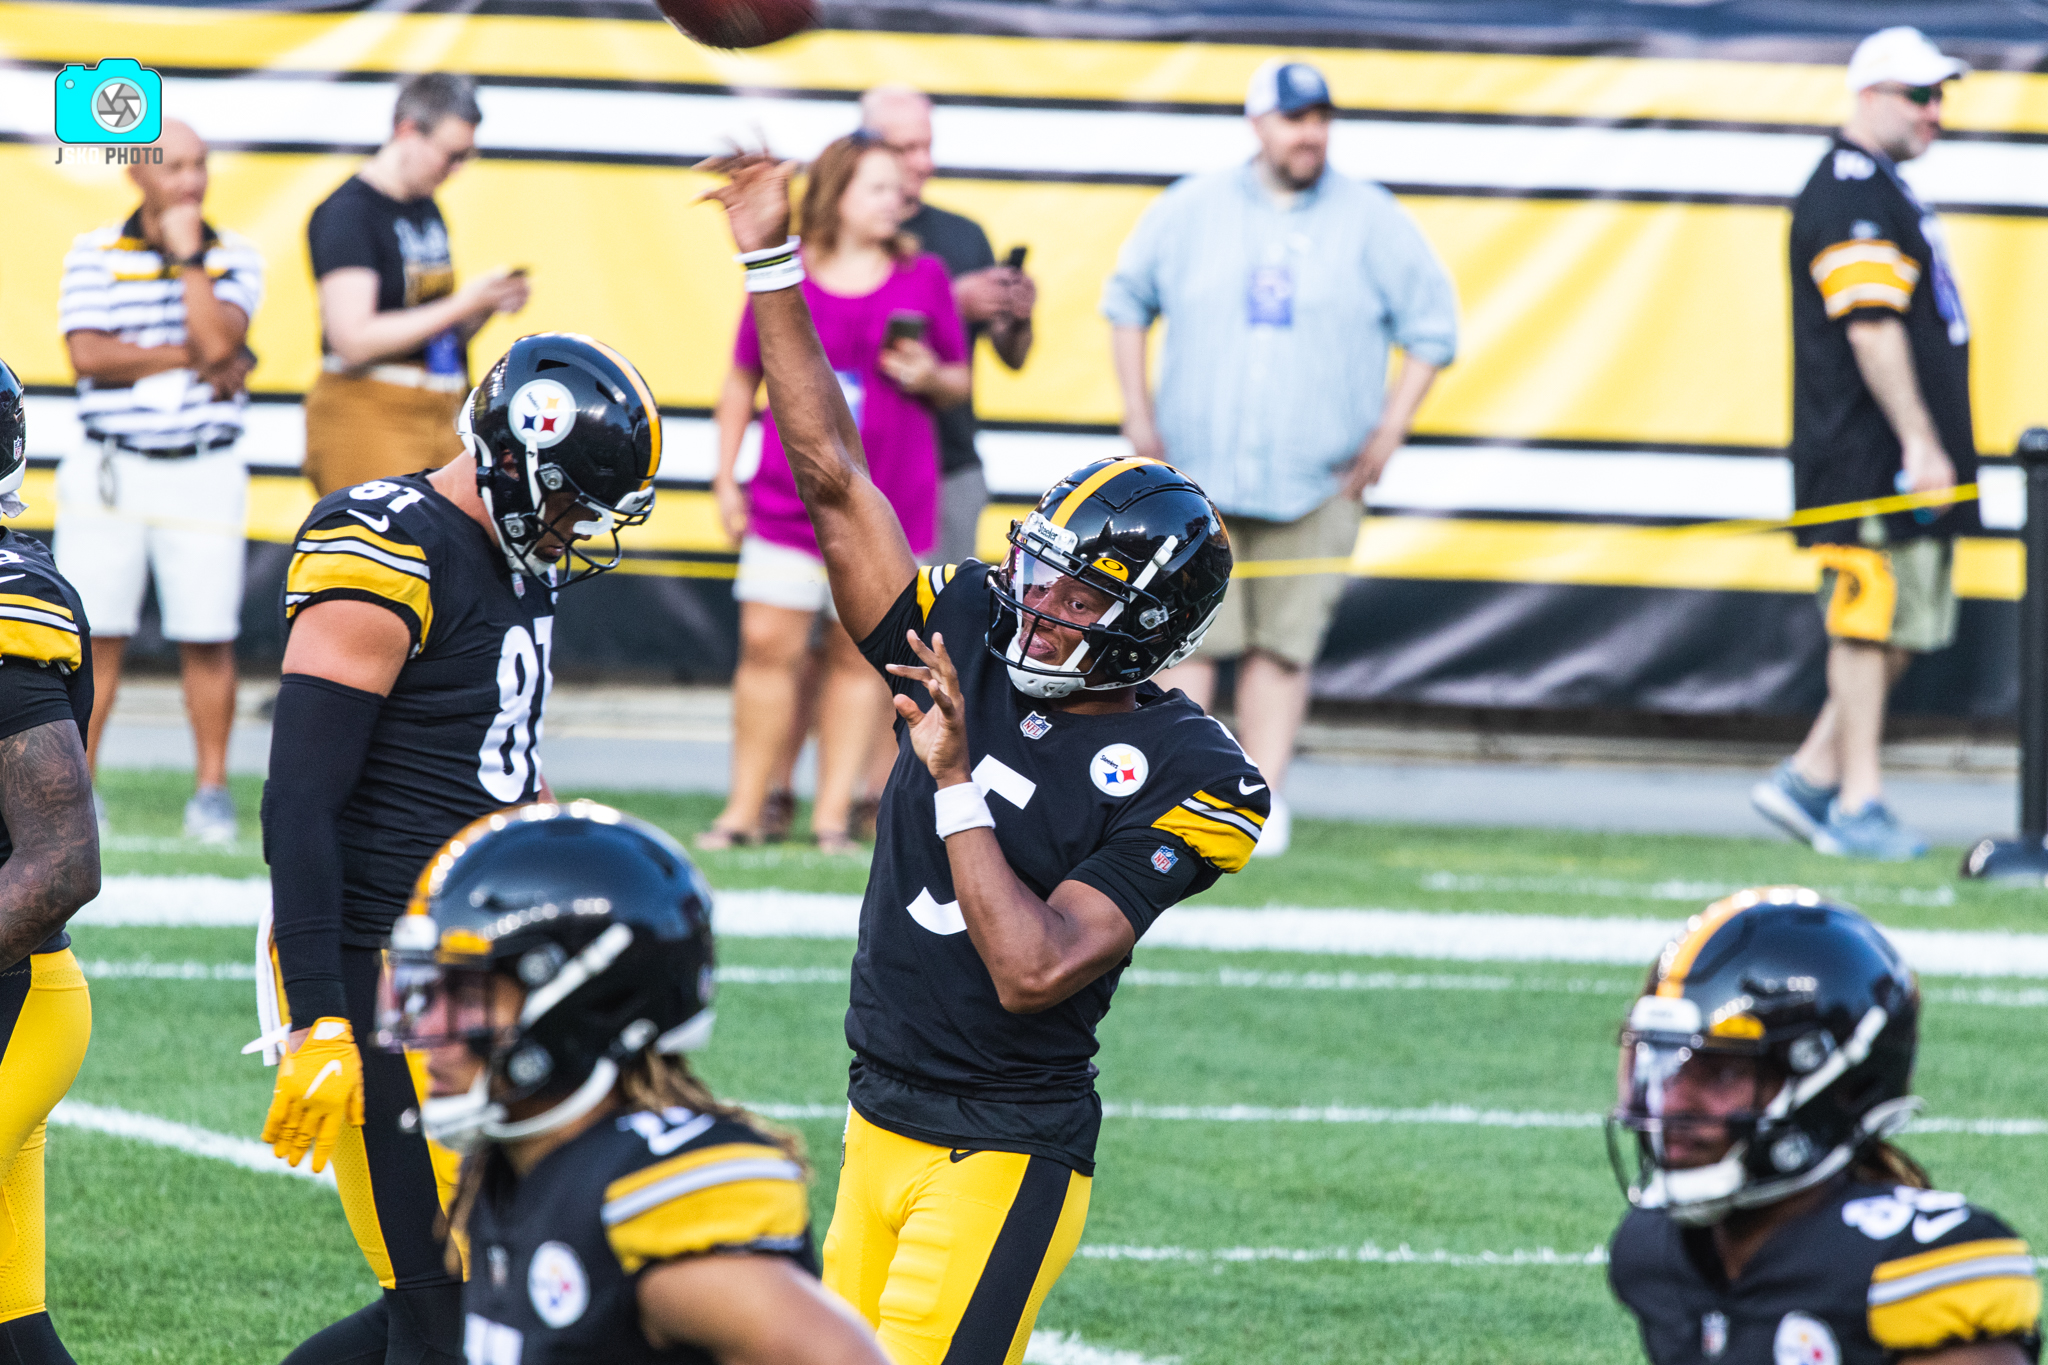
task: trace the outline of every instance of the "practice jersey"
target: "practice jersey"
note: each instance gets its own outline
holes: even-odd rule
[[[343,943],[377,948],[409,899],[420,870],[446,840],[477,817],[536,798],[542,781],[537,749],[549,689],[555,588],[529,575],[514,576],[487,530],[431,487],[425,475],[410,475],[340,490],[319,501],[298,535],[285,586],[286,621],[313,604],[336,599],[368,601],[397,613],[411,634],[412,649],[380,711],[361,776],[338,821],[344,864]]]
[[[0,529],[0,740],[50,722],[74,721],[83,743],[94,701],[87,617],[77,593],[57,569],[47,547],[10,529]],[[69,946],[68,934],[62,929],[34,951],[53,952]],[[14,847],[4,822],[0,820],[0,865],[10,858]]]
[[[646,1361],[712,1365],[713,1356],[691,1345],[657,1350],[643,1333],[636,1290],[640,1272],[662,1262],[705,1253],[753,1253],[787,1257],[815,1275],[804,1171],[785,1151],[742,1122],[671,1108],[659,1113],[643,1112],[600,1123],[548,1154],[523,1177],[515,1177],[501,1153],[492,1152],[469,1220],[470,1274],[463,1290],[466,1365],[638,1365]]]
[[[1731,1287],[1713,1250],[1711,1229],[1686,1229],[1662,1211],[1633,1211],[1613,1239],[1610,1281],[1617,1296],[1638,1320],[1645,1352],[1652,1365],[1745,1365],[1749,1362],[1809,1361],[1819,1365],[1883,1365],[1906,1355],[1978,1340],[2010,1339],[2031,1359],[2037,1358],[2041,1292],[2027,1244],[1995,1216],[1971,1206],[1958,1194],[1844,1181],[1820,1205],[1771,1234]]]
[[[1056,709],[1013,688],[1005,664],[985,649],[992,597],[986,564],[923,569],[861,649],[875,665],[918,663],[904,639],[908,630],[944,636],[961,681],[971,773],[993,813],[996,838],[1018,879],[1042,899],[1068,879],[1086,883],[1114,901],[1140,938],[1165,909],[1245,866],[1270,807],[1266,783],[1227,730],[1182,694],[1143,684],[1132,713],[1082,715]],[[849,1100],[867,1119],[886,1130],[938,1145],[1046,1155],[1090,1175],[1101,1109],[1093,1087],[1096,1034],[1127,960],[1053,1008],[1034,1014],[1009,1013],[968,934],[952,883],[947,851],[935,828],[935,783],[898,721],[899,756],[881,802],[874,861],[863,905],[845,1035],[855,1053]],[[931,705],[922,688],[891,677],[892,688]]]
[[[1977,459],[1968,388],[1970,330],[1937,216],[1920,204],[1889,159],[1837,137],[1794,203],[1790,237],[1794,387],[1792,445],[1796,506],[1802,510],[1895,495],[1902,466],[1900,440],[1863,379],[1848,337],[1847,324],[1861,318],[1896,318],[1904,323],[1920,391],[1960,485],[1976,482]],[[1884,519],[1887,540],[1973,533],[1980,525],[1972,503],[1935,511],[1892,514]],[[1861,526],[1852,520],[1798,529],[1800,544],[1860,542]]]

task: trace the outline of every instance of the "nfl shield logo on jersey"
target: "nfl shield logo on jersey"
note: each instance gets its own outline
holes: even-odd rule
[[[1819,1319],[1800,1312],[1791,1312],[1782,1319],[1775,1334],[1773,1350],[1774,1365],[1840,1365],[1840,1351],[1831,1329]]]
[[[1124,744],[1112,744],[1100,749],[1091,762],[1091,777],[1098,789],[1110,796],[1120,798],[1134,794],[1144,783],[1150,771],[1146,756],[1135,747]]]
[[[1701,1322],[1701,1350],[1703,1355],[1710,1359],[1717,1359],[1724,1353],[1728,1339],[1728,1321],[1724,1312],[1710,1311],[1703,1315]]]
[[[1020,723],[1020,729],[1024,737],[1035,740],[1044,736],[1051,729],[1051,721],[1035,711],[1026,716]]]
[[[1168,874],[1177,863],[1177,853],[1168,846],[1160,846],[1151,856],[1150,862],[1161,875]]]

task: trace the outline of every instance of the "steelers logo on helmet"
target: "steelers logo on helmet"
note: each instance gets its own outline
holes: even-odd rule
[[[532,379],[516,390],[510,404],[511,423],[514,433],[523,443],[542,449],[553,447],[568,437],[576,422],[577,404],[569,390],[553,379]]]
[[[1132,795],[1143,786],[1149,774],[1149,765],[1144,752],[1128,744],[1111,744],[1100,749],[1091,761],[1090,774],[1096,787],[1110,797],[1121,798]]]

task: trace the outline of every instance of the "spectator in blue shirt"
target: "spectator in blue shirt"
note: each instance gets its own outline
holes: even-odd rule
[[[1334,107],[1322,73],[1304,63],[1274,61],[1254,73],[1245,107],[1261,149],[1249,165],[1182,179],[1153,204],[1125,243],[1103,299],[1125,411],[1124,432],[1139,455],[1168,460],[1200,483],[1223,512],[1238,561],[1321,560],[1351,555],[1363,515],[1363,495],[1405,441],[1417,409],[1456,349],[1457,313],[1453,283],[1414,223],[1382,187],[1342,176],[1326,166]],[[1237,579],[1194,658],[1159,677],[1206,707],[1213,700],[1216,661],[1237,658],[1237,735],[1273,788],[1273,810],[1257,852],[1263,857],[1285,852],[1290,824],[1281,794],[1309,693],[1309,674],[1343,589],[1343,573]],[[1147,390],[1148,329],[1162,315],[1170,320],[1156,400]],[[1390,389],[1386,382],[1389,346],[1400,346],[1406,358]]]

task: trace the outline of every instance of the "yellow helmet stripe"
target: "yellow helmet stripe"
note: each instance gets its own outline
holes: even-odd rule
[[[1114,478],[1132,469],[1162,462],[1142,457],[1126,457],[1106,465],[1081,483],[1063,500],[1050,519],[1056,526],[1065,527],[1069,518],[1087,498]]]
[[[641,482],[643,486],[654,478],[661,460],[663,427],[657,404],[638,369],[619,352],[594,338],[586,338],[591,345],[614,362],[628,378],[649,415],[650,423],[650,453],[648,466]]]
[[[1665,997],[1679,997],[1683,995],[1688,972],[1710,938],[1734,916],[1758,903],[1759,898],[1751,891],[1729,896],[1709,907],[1693,923],[1686,934],[1668,952],[1656,994]]]

